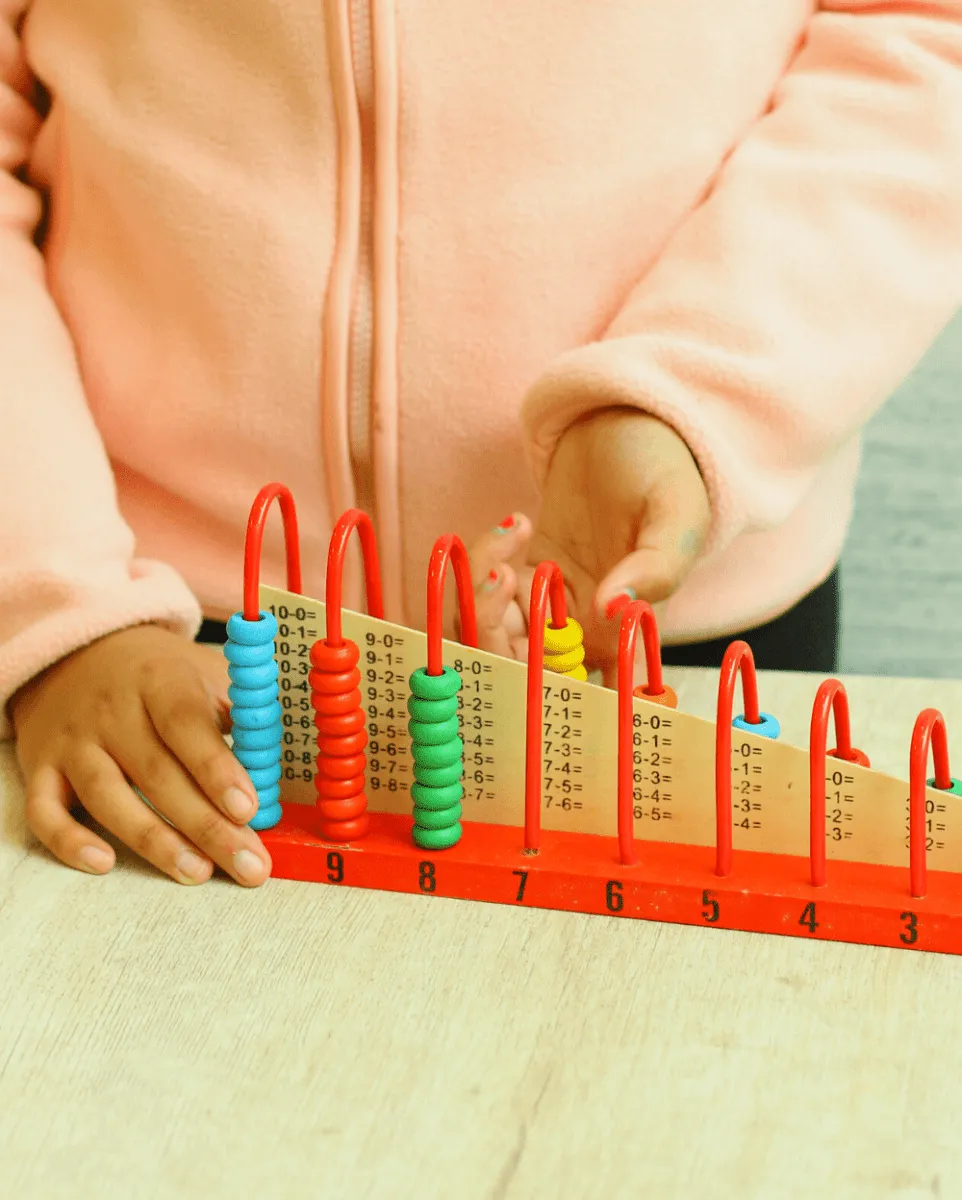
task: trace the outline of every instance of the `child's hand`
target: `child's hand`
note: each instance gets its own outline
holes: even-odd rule
[[[518,513],[480,540],[471,552],[481,648],[523,661],[527,656],[527,617],[533,566],[546,558],[557,562],[565,577],[572,613],[584,627],[588,666],[602,669],[610,684],[617,655],[618,624],[605,616],[608,605],[629,587],[636,597],[656,603],[667,598],[681,583],[703,546],[710,524],[709,497],[687,445],[672,429],[656,418],[625,409],[605,411],[572,427],[559,442],[547,476],[540,518],[535,529]]]
[[[666,599],[676,590],[694,564],[708,534],[711,516],[708,494],[692,454],[681,437],[661,420],[629,409],[612,409],[592,416],[570,428],[557,445],[546,479],[540,516],[529,551],[531,562],[553,559],[561,569],[574,599],[574,614],[584,627],[588,665],[602,668],[609,679],[617,656],[618,624],[605,615],[611,603],[630,588],[634,597],[655,603]]]
[[[176,881],[190,885],[208,880],[216,863],[243,885],[262,884],[270,872],[270,859],[256,833],[245,826],[255,810],[256,794],[249,778],[222,739],[227,717],[227,677],[224,656],[154,626],[140,626],[110,635],[72,654],[24,687],[11,703],[19,759],[27,784],[27,821],[35,836],[67,865],[93,873],[107,873],[115,863],[113,848],[72,816],[71,805],[79,802],[102,826]],[[157,813],[141,800],[131,785],[140,789]]]

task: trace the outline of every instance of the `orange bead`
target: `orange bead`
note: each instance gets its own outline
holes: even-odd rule
[[[871,765],[868,756],[862,751],[852,746],[851,755],[841,760],[867,768]],[[834,758],[841,758],[836,747],[827,752],[828,756]]]
[[[365,717],[362,709],[358,708],[348,713],[328,716],[315,715],[314,722],[320,736],[338,738],[356,734],[365,727]]]
[[[364,813],[353,821],[326,822],[322,820],[319,825],[320,836],[325,841],[340,844],[346,844],[363,838],[369,831],[370,822],[368,812]]]
[[[345,757],[358,754],[364,750],[368,740],[367,731],[363,728],[358,732],[347,736],[333,737],[318,736],[317,741],[317,746],[321,755],[333,757]]]
[[[340,673],[330,673],[314,670],[309,673],[308,681],[312,689],[317,692],[326,695],[334,695],[350,692],[359,687],[361,679],[360,671],[356,668]]]
[[[340,673],[355,668],[359,660],[360,652],[357,644],[346,639],[340,647],[331,647],[323,640],[315,643],[310,652],[310,660],[313,667],[320,671],[327,673]]]
[[[311,695],[311,703],[316,713],[322,716],[335,716],[347,714],[359,708],[361,704],[361,694],[359,688],[349,693],[328,696],[314,691]]]
[[[664,685],[664,689],[659,695],[652,695],[647,692],[647,685],[637,686],[633,691],[633,696],[644,700],[650,703],[661,705],[673,709],[677,709],[678,705],[678,700],[677,695],[673,689],[667,685]]]

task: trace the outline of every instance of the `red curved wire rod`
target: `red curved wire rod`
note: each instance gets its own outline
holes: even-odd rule
[[[732,810],[731,777],[732,729],[735,682],[740,670],[746,723],[760,724],[757,684],[753,657],[749,645],[741,640],[729,644],[723,660],[719,685],[716,725],[716,875],[723,876],[730,874],[732,861]]]
[[[554,562],[546,561],[538,565],[534,574],[530,599],[527,689],[525,787],[525,849],[530,851],[539,849],[541,825],[540,819],[541,803],[543,710],[542,705],[544,638],[544,630],[550,593],[551,628],[564,629],[567,623],[567,606],[562,573]]]
[[[335,525],[329,546],[326,581],[326,612],[327,632],[324,640],[328,646],[339,647],[343,644],[342,621],[342,602],[344,561],[351,534],[356,530],[360,538],[364,567],[368,615],[382,620],[384,614],[380,568],[375,531],[369,514],[355,508],[344,513]]]
[[[633,681],[636,643],[639,625],[643,633],[648,684],[644,692],[660,696],[664,691],[661,669],[660,645],[656,619],[650,604],[643,600],[635,600],[623,609],[620,627],[618,658],[618,772],[617,817],[620,856],[622,864],[629,866],[638,862],[634,844],[633,731]]]
[[[279,482],[263,486],[256,496],[248,519],[245,543],[243,593],[243,618],[248,621],[257,621],[259,617],[259,586],[263,536],[268,512],[273,501],[277,498],[281,511],[285,541],[288,591],[299,594],[302,590],[299,536],[295,503],[290,490]]]
[[[926,843],[927,837],[925,806],[926,770],[929,747],[931,746],[934,764],[935,787],[947,791],[952,785],[949,762],[945,722],[941,713],[934,708],[921,711],[915,723],[911,742],[909,775],[910,787],[909,811],[910,833],[910,865],[911,893],[913,897],[925,896],[927,881]]]
[[[819,688],[814,702],[810,730],[810,869],[812,886],[819,887],[826,884],[826,844],[825,827],[826,805],[825,780],[827,749],[828,721],[830,713],[834,714],[837,748],[831,752],[831,756],[845,761],[867,763],[867,758],[852,747],[848,698],[843,684],[835,679],[827,679]]]
[[[429,563],[427,582],[427,675],[438,676],[443,673],[443,603],[446,574],[449,561],[454,565],[461,628],[460,639],[463,644],[477,649],[478,641],[475,601],[469,559],[462,541],[457,535],[444,535],[435,543]]]

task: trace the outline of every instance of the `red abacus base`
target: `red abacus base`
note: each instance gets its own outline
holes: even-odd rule
[[[319,838],[312,808],[287,805],[280,825],[261,835],[272,856],[274,877],[373,889],[711,927],[949,953],[962,953],[962,879],[956,874],[930,871],[925,898],[910,897],[908,869],[835,861],[828,863],[828,884],[817,888],[810,885],[808,858],[734,851],[732,873],[724,879],[714,874],[715,848],[638,841],[638,865],[626,868],[619,863],[617,838],[545,831],[538,853],[525,853],[520,828],[465,822],[463,840],[453,849],[428,854],[411,844],[411,817],[372,813],[369,834],[359,843],[341,846]]]

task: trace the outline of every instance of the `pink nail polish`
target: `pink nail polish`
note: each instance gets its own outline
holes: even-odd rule
[[[500,580],[500,573],[495,569],[491,569],[483,586],[486,592],[493,592],[499,586]]]
[[[517,523],[515,516],[512,514],[499,523],[495,530],[496,533],[506,533],[515,527]]]

